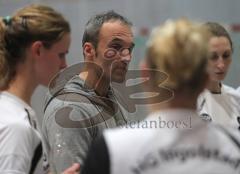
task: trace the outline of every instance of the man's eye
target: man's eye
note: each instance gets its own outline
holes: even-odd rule
[[[120,50],[122,47],[122,45],[116,44],[117,45],[113,45],[110,47],[116,50]]]

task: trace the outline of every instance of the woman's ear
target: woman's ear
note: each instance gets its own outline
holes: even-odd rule
[[[31,52],[34,57],[40,57],[42,53],[44,45],[43,47],[43,45],[41,41],[36,41],[32,43],[30,47]]]
[[[91,44],[93,43],[87,42],[85,43],[84,43],[83,47],[83,51],[84,59],[89,60],[93,60],[96,54],[95,53],[95,49],[93,45]]]

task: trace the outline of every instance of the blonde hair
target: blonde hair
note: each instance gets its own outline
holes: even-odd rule
[[[70,26],[63,16],[50,7],[41,5],[29,5],[17,11],[12,17],[8,18],[0,18],[0,89],[2,90],[7,88],[9,84],[16,74],[16,68],[19,63],[25,61],[25,50],[29,47],[32,42],[37,41],[42,41],[44,46],[47,48],[51,48],[51,46],[62,38],[66,33],[70,33]]]
[[[192,23],[186,19],[181,19],[176,21],[168,21],[162,26],[158,27],[153,30],[147,46],[147,62],[150,68],[159,70],[165,72],[168,76],[167,80],[161,84],[169,88],[174,90],[185,89],[196,90],[203,83],[201,80],[203,76],[206,72],[206,67],[208,56],[208,43],[209,35],[206,29],[199,24]],[[153,73],[154,81],[155,85],[158,85],[161,79]]]

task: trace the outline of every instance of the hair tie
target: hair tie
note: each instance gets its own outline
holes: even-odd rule
[[[3,19],[3,21],[7,27],[8,26],[11,25],[11,20],[12,20],[11,16],[5,16]]]

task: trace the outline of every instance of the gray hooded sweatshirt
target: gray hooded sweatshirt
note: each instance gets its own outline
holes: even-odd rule
[[[119,103],[119,96],[116,91],[110,88],[106,97],[101,97],[96,94],[93,89],[90,89],[85,85],[83,80],[77,75],[72,78],[64,87],[64,88],[52,94],[48,93],[46,102],[44,118],[42,123],[43,145],[46,157],[50,166],[50,170],[56,173],[60,173],[65,169],[72,165],[73,162],[77,162],[82,165],[87,152],[93,140],[100,136],[104,129],[112,128],[126,124],[128,120],[127,113]]]

